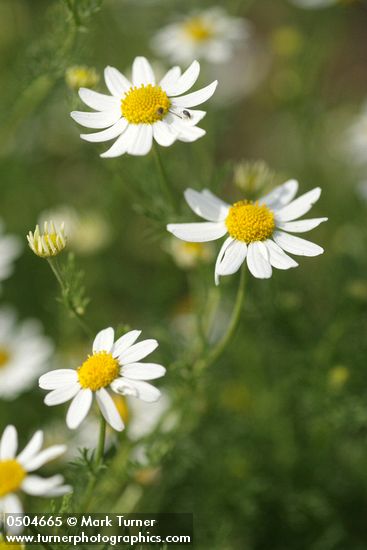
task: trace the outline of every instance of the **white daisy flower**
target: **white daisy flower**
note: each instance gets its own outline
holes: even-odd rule
[[[66,451],[66,445],[56,445],[41,451],[43,440],[43,431],[37,431],[23,450],[17,456],[18,440],[18,434],[14,426],[8,425],[4,431],[0,441],[0,513],[11,514],[23,514],[22,503],[16,493],[22,491],[32,496],[57,497],[72,491],[71,486],[63,485],[64,481],[63,476],[57,475],[48,478],[44,478],[32,473],[48,462],[58,457]]]
[[[49,361],[53,351],[53,346],[50,339],[43,334],[42,327],[37,320],[29,319],[18,324],[14,310],[7,308],[0,308],[0,398],[5,399],[13,399],[23,392],[28,390],[32,386],[35,379],[46,369],[46,365]]]
[[[176,141],[193,142],[205,135],[205,131],[195,125],[206,115],[205,111],[190,109],[207,101],[213,94],[217,86],[217,80],[197,91],[184,95],[197,81],[200,71],[200,64],[195,60],[183,74],[177,65],[168,71],[158,84],[151,66],[145,57],[135,57],[132,69],[132,81],[130,81],[114,67],[106,67],[104,73],[105,81],[111,95],[106,95],[84,88],[79,89],[80,97],[88,107],[95,109],[96,112],[85,112],[75,111],[70,114],[76,122],[85,127],[104,130],[95,133],[81,134],[82,139],[92,142],[103,142],[117,138],[113,146],[100,156],[106,158],[117,157],[126,153],[133,155],[147,155],[152,148],[153,138],[161,146],[168,147]]]
[[[8,278],[12,274],[13,270],[13,263],[15,259],[19,256],[22,249],[21,240],[17,237],[13,235],[8,235],[4,234],[4,225],[0,219],[0,282]]]
[[[190,189],[185,190],[185,199],[193,211],[207,221],[199,223],[188,223],[168,224],[167,229],[177,237],[188,242],[203,242],[212,241],[228,235],[218,255],[215,268],[215,283],[219,284],[219,277],[236,273],[246,258],[249,271],[257,278],[271,278],[273,267],[280,269],[289,269],[298,265],[285,251],[295,255],[316,256],[324,252],[321,247],[311,242],[289,234],[306,232],[316,227],[328,218],[319,218],[295,221],[310,210],[312,206],[320,197],[321,189],[316,188],[293,200],[298,190],[298,181],[289,180],[256,202],[243,200],[230,205],[215,196],[208,189],[201,192]]]
[[[188,62],[192,59],[203,59],[212,63],[222,63],[230,60],[237,45],[251,34],[251,25],[244,19],[230,16],[221,8],[215,7],[205,10],[192,12],[176,23],[170,24],[159,31],[153,39],[152,45],[157,53],[168,57],[171,61],[180,63]]]
[[[67,369],[61,369],[48,372],[40,378],[39,384],[42,389],[51,390],[45,399],[46,405],[52,406],[60,404],[72,399],[66,418],[66,423],[70,429],[76,429],[88,415],[94,395],[102,414],[111,427],[118,431],[124,430],[124,424],[120,414],[107,388],[121,395],[133,396],[147,402],[156,402],[160,397],[160,391],[146,381],[162,377],[167,370],[159,364],[139,362],[157,348],[158,342],[153,339],[144,340],[136,344],[135,343],[142,331],[136,330],[130,331],[114,342],[114,330],[110,327],[98,332],[93,344],[93,352],[77,370]]]

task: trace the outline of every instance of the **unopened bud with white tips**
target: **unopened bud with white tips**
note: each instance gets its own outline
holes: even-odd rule
[[[42,233],[38,224],[33,234],[31,231],[27,236],[28,243],[32,251],[38,256],[44,258],[54,257],[60,253],[66,246],[67,241],[64,230],[64,223],[62,223],[59,230],[54,226],[53,220],[49,222],[45,221],[43,231]]]

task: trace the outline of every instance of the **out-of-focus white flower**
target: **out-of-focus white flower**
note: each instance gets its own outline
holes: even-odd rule
[[[69,87],[73,90],[77,90],[81,87],[86,87],[91,88],[95,87],[98,83],[100,79],[99,75],[95,68],[82,65],[80,66],[74,66],[70,67],[66,70],[65,77],[66,82]]]
[[[30,249],[38,256],[44,258],[54,257],[65,249],[67,241],[64,230],[64,221],[58,230],[53,221],[45,221],[43,230],[42,232],[37,224],[34,234],[31,230],[27,236]]]
[[[172,67],[157,84],[152,67],[145,57],[135,57],[132,69],[132,82],[114,67],[106,67],[104,74],[107,87],[112,95],[106,95],[84,88],[79,89],[79,95],[85,104],[97,112],[72,111],[71,116],[76,122],[85,127],[104,130],[94,133],[80,135],[82,139],[92,142],[104,142],[117,138],[112,147],[100,156],[106,158],[117,157],[126,153],[133,155],[147,155],[153,146],[153,139],[161,146],[168,147],[176,141],[193,142],[205,135],[205,131],[195,125],[206,115],[205,111],[189,109],[207,101],[214,93],[217,86],[217,81],[195,92],[185,94],[197,81],[200,71],[200,64],[195,60],[182,75],[180,67]]]
[[[8,278],[12,274],[13,270],[13,263],[16,258],[20,255],[22,249],[21,240],[17,237],[12,235],[8,235],[4,234],[4,225],[0,219],[0,282]]]
[[[63,476],[57,475],[48,478],[44,478],[32,473],[48,462],[58,457],[66,451],[66,445],[56,445],[41,451],[43,440],[43,431],[37,431],[23,450],[17,456],[18,442],[18,435],[14,426],[8,425],[4,431],[0,441],[0,513],[11,514],[23,514],[23,508],[20,500],[16,493],[22,491],[32,496],[55,497],[61,496],[72,491],[71,486],[63,485],[64,481]]]
[[[178,266],[184,269],[192,269],[200,263],[208,263],[214,256],[214,248],[208,243],[193,243],[181,241],[174,238],[171,238],[168,243],[166,249],[172,256]]]
[[[215,282],[219,285],[219,277],[232,274],[238,271],[246,259],[249,270],[254,277],[266,279],[272,276],[272,267],[285,270],[299,265],[284,251],[295,255],[308,256],[316,256],[323,253],[323,249],[314,243],[289,234],[306,232],[316,227],[328,218],[318,218],[306,220],[298,219],[308,212],[320,197],[321,189],[316,188],[293,200],[298,190],[298,182],[291,179],[255,202],[243,200],[230,205],[218,198],[206,189],[200,192],[190,189],[185,190],[185,199],[193,211],[207,221],[199,223],[188,223],[168,224],[167,229],[176,237],[189,242],[206,242],[216,240],[228,234],[217,258],[215,269]]]
[[[50,339],[43,334],[42,328],[39,322],[35,320],[27,320],[20,323],[16,323],[16,316],[13,310],[6,308],[0,308],[0,398],[5,399],[13,399],[31,387],[33,383],[45,369],[53,351],[53,346]]]
[[[169,409],[171,402],[167,394],[162,393],[160,400],[153,404],[147,404],[140,400],[128,399],[129,418],[129,422],[127,430],[128,437],[133,440],[138,440],[150,434],[156,427],[162,417]],[[162,429],[164,431],[170,428],[171,423],[168,417]]]
[[[67,414],[66,423],[70,429],[77,429],[88,414],[95,396],[102,414],[111,427],[121,432],[124,428],[124,423],[117,407],[107,389],[108,388],[120,395],[129,395],[150,403],[157,401],[160,397],[160,391],[146,381],[163,377],[166,369],[160,364],[139,362],[158,348],[158,341],[151,339],[134,344],[142,332],[138,330],[130,331],[114,342],[114,330],[110,327],[99,332],[93,343],[93,352],[77,370],[69,369],[61,369],[48,372],[40,378],[39,384],[42,389],[51,390],[45,399],[46,405],[53,406],[72,400]]]
[[[347,131],[347,135],[346,139],[347,145],[347,150],[353,161],[361,165],[367,165],[367,103],[365,103],[360,114],[356,116],[355,120],[351,124]]]
[[[152,45],[157,53],[166,56],[173,62],[185,63],[193,59],[202,59],[214,63],[224,63],[231,59],[235,49],[251,34],[251,25],[247,20],[230,16],[219,6],[205,10],[192,12],[177,22],[170,24],[159,31],[153,39]]]
[[[100,213],[96,211],[91,211],[79,213],[73,207],[66,205],[61,205],[50,210],[41,213],[39,220],[39,225],[42,226],[47,219],[52,219],[57,227],[64,223],[67,231],[67,240],[68,248],[78,253],[87,255],[95,253],[102,249],[107,245],[111,238],[111,229],[106,219],[102,217]]]
[[[290,2],[299,7],[307,9],[315,9],[327,7],[333,5],[340,3],[342,3],[341,0],[290,0],[292,1]]]

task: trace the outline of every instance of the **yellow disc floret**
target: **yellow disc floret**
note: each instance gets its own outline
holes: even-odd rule
[[[230,236],[237,240],[249,243],[256,241],[262,241],[268,239],[272,234],[275,228],[275,224],[274,215],[267,206],[244,200],[233,204],[225,221]]]
[[[208,39],[212,37],[213,33],[213,29],[203,18],[199,17],[194,17],[185,22],[184,30],[189,37],[196,42],[203,42]]]
[[[119,371],[120,367],[118,361],[113,358],[112,354],[102,351],[89,356],[87,360],[79,367],[77,371],[80,385],[85,389],[89,388],[94,392],[111,384],[111,382],[119,376]]]
[[[17,491],[20,487],[23,481],[26,476],[26,472],[17,460],[5,460],[0,462],[0,499],[9,493]]]
[[[0,346],[0,369],[6,366],[9,361],[10,357],[10,354],[8,350],[4,347]]]
[[[170,107],[170,101],[165,91],[159,86],[149,84],[138,87],[131,87],[121,102],[121,108],[122,114],[130,124],[152,124],[163,119],[168,112]]]

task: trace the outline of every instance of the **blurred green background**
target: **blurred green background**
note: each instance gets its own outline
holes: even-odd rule
[[[268,165],[278,183],[291,176],[300,180],[301,193],[320,185],[324,192],[312,216],[328,216],[330,220],[309,237],[326,248],[324,256],[301,259],[299,269],[284,272],[275,270],[272,279],[264,281],[247,277],[246,304],[239,331],[223,357],[197,380],[190,371],[190,344],[195,333],[195,310],[200,313],[213,291],[213,260],[188,271],[179,268],[167,250],[166,222],[174,220],[160,194],[153,155],[102,160],[99,155],[106,147],[81,141],[78,128],[68,115],[73,108],[85,109],[65,80],[66,69],[76,65],[93,66],[101,78],[95,89],[105,91],[102,74],[107,64],[126,72],[136,55],[146,55],[160,72],[171,65],[153,53],[150,44],[155,32],[174,18],[199,6],[195,1],[79,0],[80,22],[73,19],[65,1],[2,0],[0,4],[0,99],[1,107],[0,148],[1,216],[9,232],[23,237],[24,251],[11,278],[4,282],[0,302],[15,307],[20,318],[39,318],[55,344],[57,365],[73,366],[91,346],[56,300],[58,288],[46,263],[26,248],[25,234],[34,228],[42,212],[66,206],[92,219],[85,235],[93,244],[85,251],[75,250],[77,265],[84,271],[86,291],[91,300],[86,314],[95,331],[109,325],[142,328],[146,337],[156,337],[161,344],[155,358],[169,367],[161,386],[169,393],[177,424],[168,432],[158,429],[146,438],[144,466],[135,456],[125,433],[121,435],[125,469],[113,478],[115,501],[122,495],[118,511],[194,512],[197,548],[261,550],[365,550],[367,546],[367,399],[366,354],[367,348],[366,207],[361,184],[367,177],[367,168],[350,153],[350,128],[361,114],[367,87],[367,7],[363,2],[342,3],[325,9],[305,10],[285,1],[221,1],[228,14],[246,17],[253,25],[252,43],[237,72],[221,77],[223,68],[203,64],[199,85],[206,85],[218,73],[219,91],[248,71],[249,86],[235,96],[213,98],[205,104],[207,136],[193,144],[178,143],[160,152],[181,208],[182,220],[194,220],[181,197],[185,187],[208,187],[229,201],[249,195],[250,171],[248,163],[239,179],[237,163],[261,160]],[[46,410],[36,385],[13,401],[0,401],[1,429],[8,423],[16,423],[23,443],[34,430],[64,418],[65,406]],[[238,283],[238,276],[223,278],[216,330],[224,331]],[[108,511],[110,489],[101,484],[98,511]],[[103,246],[92,246],[103,234]],[[200,9],[213,5],[202,0]]]

